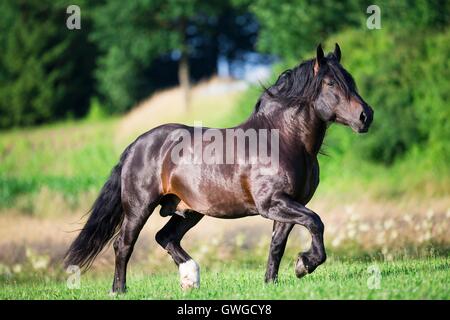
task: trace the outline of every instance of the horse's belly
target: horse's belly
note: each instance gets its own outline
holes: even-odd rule
[[[248,216],[257,215],[256,208],[247,207],[240,203],[226,203],[217,205],[215,205],[210,208],[204,212],[204,214],[213,217],[218,218],[229,219],[233,219],[240,218]]]
[[[242,200],[234,199],[230,199],[212,202],[207,198],[198,197],[195,199],[190,200],[190,199],[183,200],[184,196],[179,194],[181,200],[178,205],[176,210],[180,212],[185,212],[191,210],[216,218],[231,219],[239,218],[258,214],[255,207],[251,205],[245,204]]]
[[[193,210],[206,215],[219,218],[238,218],[257,214],[256,208],[248,188],[248,184],[246,179],[243,175],[229,176],[225,177],[220,175],[220,172],[208,172],[204,169],[202,173],[190,171],[190,175],[186,174],[189,170],[181,171],[181,170],[172,176],[170,183],[171,191],[181,199],[178,210],[182,211]]]

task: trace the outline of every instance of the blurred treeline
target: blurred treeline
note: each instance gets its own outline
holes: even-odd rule
[[[369,30],[366,25],[370,1],[354,0],[337,1],[329,0],[312,1],[304,0],[225,0],[213,1],[191,0],[80,1],[76,3],[81,9],[81,30],[67,30],[66,25],[68,2],[60,0],[3,0],[0,4],[0,48],[0,128],[34,125],[66,118],[83,117],[96,105],[105,115],[124,112],[157,88],[176,84],[183,71],[188,72],[190,79],[195,80],[217,73],[217,59],[222,56],[230,60],[245,59],[245,54],[254,50],[280,57],[280,63],[274,67],[274,74],[313,56],[315,46],[321,41],[329,51],[338,41],[343,51],[343,65],[354,75],[361,94],[376,110],[372,133],[364,139],[355,139],[352,135],[335,133],[329,142],[335,146],[334,153],[345,155],[351,150],[376,163],[389,165],[408,154],[411,159],[422,157],[423,149],[427,150],[427,167],[448,169],[450,158],[450,107],[449,103],[450,75],[450,2],[445,0],[381,1],[375,3],[381,8],[381,30]],[[228,125],[247,117],[260,91],[252,88],[235,112],[235,117],[226,120]]]
[[[209,1],[195,0],[145,0],[123,1],[114,0],[96,1],[81,0],[74,3],[61,0],[3,0],[0,4],[1,19],[0,24],[0,128],[34,125],[69,117],[82,117],[88,112],[91,105],[101,105],[102,111],[108,114],[124,112],[157,88],[177,84],[179,73],[185,71],[193,81],[216,73],[219,56],[235,61],[254,49],[258,25],[244,3],[234,3],[230,0]],[[66,19],[71,15],[65,11],[70,4],[78,5],[81,12],[81,30],[69,30],[66,26]]]
[[[314,47],[319,42],[324,43],[327,50],[332,51],[337,41],[342,49],[342,64],[354,76],[360,93],[375,110],[375,120],[370,133],[362,138],[348,133],[346,128],[332,126],[323,151],[342,160],[333,162],[338,166],[363,159],[382,166],[391,166],[398,162],[406,163],[403,169],[395,173],[396,179],[407,174],[408,178],[417,175],[422,182],[425,175],[439,179],[448,176],[450,167],[450,1],[429,1],[376,1],[381,11],[381,29],[369,30],[365,24],[371,13],[366,13],[367,7],[373,3],[369,1],[348,0],[344,1],[281,1],[259,0],[251,3],[250,9],[256,16],[261,25],[258,40],[259,50],[276,54],[282,58],[282,62],[275,68],[274,77],[286,68],[290,68],[304,59],[314,56]],[[256,90],[249,91],[235,120],[246,118],[260,91]],[[327,167],[334,172],[342,171],[342,167],[332,167],[332,160]],[[361,163],[355,163],[353,167],[361,167]],[[376,171],[371,168],[370,178]]]

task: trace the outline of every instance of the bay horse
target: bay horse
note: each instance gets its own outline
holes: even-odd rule
[[[242,161],[213,164],[188,161],[173,162],[173,152],[183,135],[194,136],[194,128],[179,124],[166,124],[144,133],[125,149],[91,209],[89,218],[65,256],[66,265],[76,265],[82,268],[89,268],[95,258],[111,240],[115,251],[115,270],[112,293],[121,293],[126,291],[126,271],[128,262],[139,234],[150,215],[159,204],[161,216],[171,216],[169,221],[155,236],[156,240],[171,256],[179,268],[181,287],[185,289],[199,287],[199,266],[181,246],[180,242],[184,235],[206,215],[213,217],[230,219],[258,215],[273,221],[273,230],[265,281],[272,282],[277,280],[279,265],[284,252],[289,233],[295,225],[305,226],[312,236],[311,248],[297,257],[294,273],[300,278],[313,271],[326,260],[326,255],[323,237],[324,225],[318,215],[306,207],[319,183],[319,166],[317,158],[328,125],[335,122],[351,127],[357,133],[367,132],[373,119],[373,110],[358,93],[353,78],[340,64],[341,51],[337,43],[334,50],[326,56],[320,44],[316,50],[316,57],[282,73],[274,84],[264,90],[257,102],[253,112],[245,122],[231,129],[242,130],[278,130],[277,150],[279,158],[276,174],[262,174],[261,169],[268,164]],[[182,160],[195,154],[195,146],[182,151],[179,156]],[[235,160],[240,157],[249,158],[246,154],[235,153],[231,158]],[[268,147],[275,152],[273,141]],[[213,129],[220,134],[226,129]],[[208,141],[201,141],[202,145],[207,145]]]

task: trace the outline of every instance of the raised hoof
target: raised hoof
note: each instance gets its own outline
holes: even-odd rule
[[[304,262],[302,256],[300,255],[297,260],[295,269],[295,273],[298,278],[302,278],[303,277],[309,273],[307,267],[306,267]]]

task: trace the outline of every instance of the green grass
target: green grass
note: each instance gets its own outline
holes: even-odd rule
[[[51,191],[62,195],[70,200],[77,199],[79,195],[89,191],[97,190],[101,187],[114,164],[118,161],[120,152],[114,144],[114,133],[116,121],[113,119],[100,122],[86,122],[63,123],[36,128],[10,131],[0,133],[0,191],[0,208],[19,207],[17,200],[26,196],[28,202],[32,205],[35,200],[34,197],[45,187]]]
[[[33,278],[21,281],[12,279],[1,281],[0,299],[450,299],[450,257],[434,257],[425,259],[402,260],[387,262],[365,262],[356,260],[338,261],[331,259],[312,274],[300,279],[295,278],[292,266],[285,265],[280,272],[280,281],[276,284],[267,285],[263,282],[264,266],[237,265],[224,263],[222,267],[202,270],[201,288],[184,293],[179,287],[176,269],[152,275],[131,269],[128,278],[128,294],[113,297],[109,295],[112,275],[104,273],[94,275],[90,274],[82,275],[80,289],[67,289],[65,277],[56,280],[46,276],[42,279]],[[379,289],[370,289],[367,284],[374,275],[368,271],[371,266],[379,268],[381,275]]]

